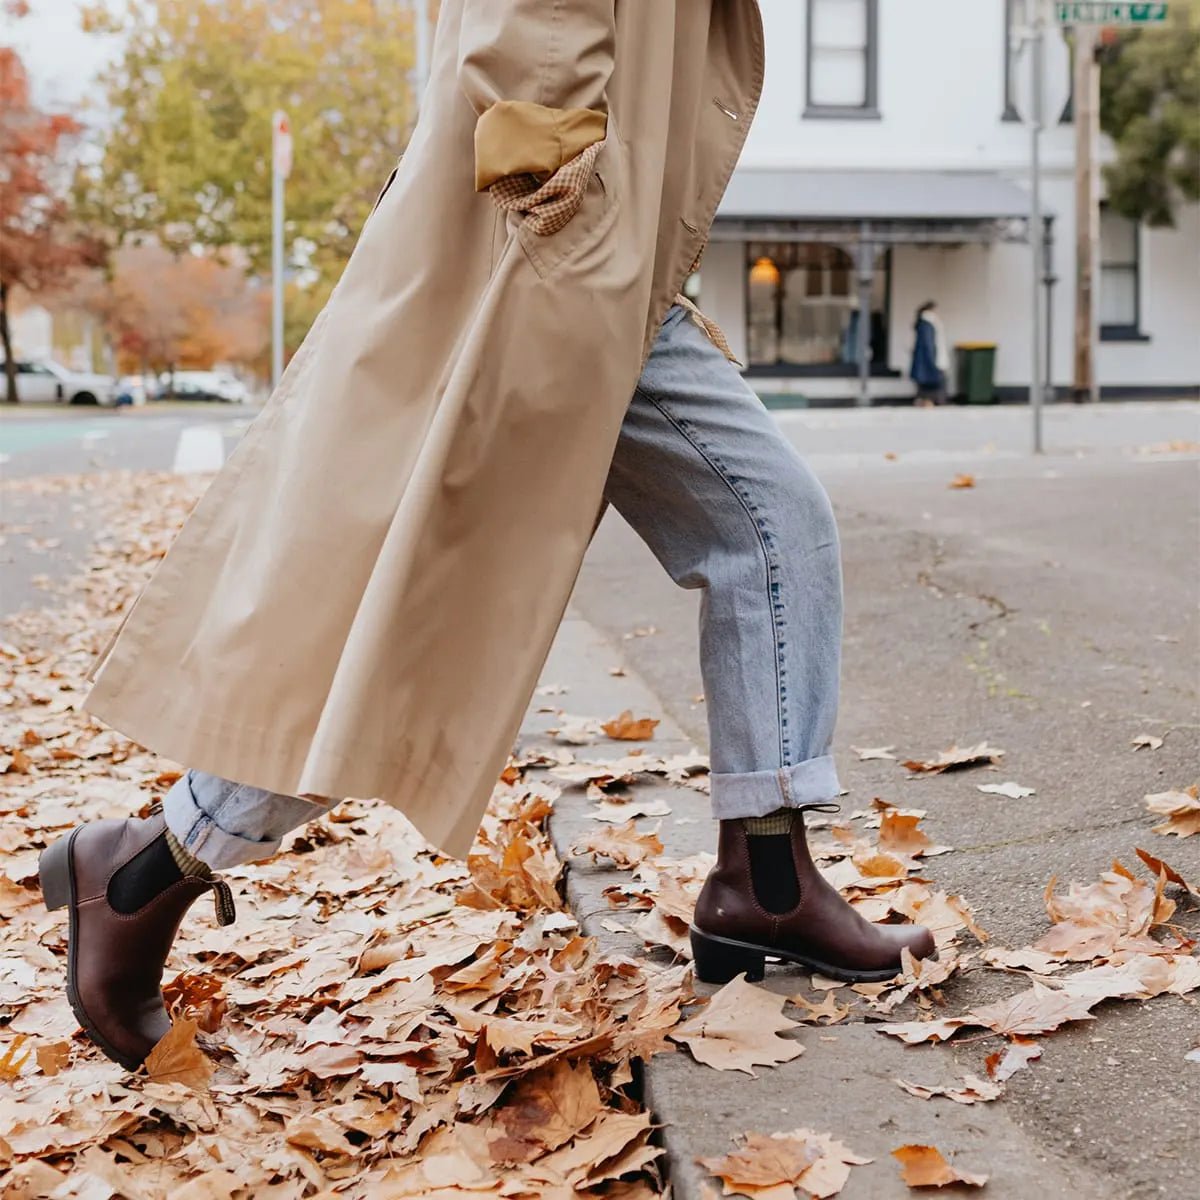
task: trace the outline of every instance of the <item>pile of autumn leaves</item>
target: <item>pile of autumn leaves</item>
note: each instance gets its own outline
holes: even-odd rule
[[[270,863],[230,873],[240,919],[219,929],[201,902],[185,924],[173,965],[187,964],[166,990],[177,1021],[142,1073],[132,1077],[103,1058],[79,1035],[63,994],[64,920],[43,910],[35,879],[39,849],[81,819],[123,815],[155,801],[177,773],[79,711],[87,668],[129,598],[164,552],[202,485],[173,476],[115,475],[12,485],[102,513],[107,530],[86,572],[43,609],[14,618],[0,634],[0,816],[0,1017],[0,1170],[4,1196],[265,1197],[564,1196],[648,1200],[662,1189],[651,1119],[635,1098],[635,1063],[679,1046],[711,1069],[751,1071],[798,1058],[804,1047],[789,1031],[863,1015],[905,1042],[949,1040],[962,1028],[1000,1037],[983,1077],[946,1090],[898,1080],[907,1093],[973,1103],[995,1099],[1007,1078],[1041,1053],[1036,1038],[1088,1015],[1102,999],[1146,997],[1200,987],[1194,947],[1171,929],[1170,885],[1188,885],[1164,863],[1145,853],[1146,878],[1116,866],[1096,884],[1047,893],[1052,930],[1026,950],[989,949],[968,905],[923,878],[925,862],[943,851],[920,828],[921,813],[878,802],[814,836],[815,852],[838,887],[869,920],[919,920],[934,931],[941,953],[937,963],[908,962],[894,982],[843,989],[816,979],[824,1000],[786,999],[737,979],[705,1002],[693,992],[685,931],[711,856],[674,859],[633,818],[662,810],[618,790],[648,773],[702,789],[703,765],[695,755],[661,760],[638,752],[598,765],[542,750],[509,767],[466,866],[430,854],[404,820],[383,806],[350,802],[299,834]],[[604,828],[575,848],[630,872],[610,888],[608,927],[634,930],[657,953],[634,957],[602,952],[562,906],[559,864],[544,829],[558,786],[588,786]],[[770,1200],[837,1195],[862,1158],[827,1132],[804,1129],[785,1135],[747,1134],[733,1153],[704,1162],[729,1191]],[[1029,985],[1010,1000],[946,1018],[939,988],[952,974],[980,969],[1020,973]],[[983,1182],[927,1146],[896,1149],[909,1183]],[[1185,791],[1155,798],[1171,832],[1194,832],[1196,795]],[[649,737],[653,725],[623,714],[601,732],[620,741]],[[922,1020],[893,1022],[900,1004],[915,1005]]]

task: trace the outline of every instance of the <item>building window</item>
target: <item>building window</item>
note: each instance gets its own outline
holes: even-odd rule
[[[877,117],[877,0],[807,0],[807,88],[805,117]]]
[[[852,257],[839,247],[822,243],[747,243],[748,367],[781,370],[788,374],[853,375],[856,371],[859,321],[856,275]],[[872,367],[885,368],[887,360],[887,342],[890,258],[885,252],[876,266],[873,280],[869,335]]]
[[[1020,47],[1017,37],[1018,24],[1022,13],[1022,0],[1004,0],[1004,19],[1005,23],[1004,50],[1004,106],[1002,116],[1003,121],[1021,121],[1021,115],[1016,103],[1016,83],[1017,63]]]
[[[1140,337],[1140,280],[1139,227],[1136,221],[1107,209],[1102,209],[1100,225],[1100,293],[1099,300],[1101,337],[1107,340],[1120,340]]]

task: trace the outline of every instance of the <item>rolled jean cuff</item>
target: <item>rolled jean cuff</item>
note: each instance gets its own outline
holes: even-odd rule
[[[746,773],[714,773],[711,778],[711,803],[714,818],[720,820],[761,817],[782,808],[795,808],[807,804],[828,802],[835,799],[841,792],[833,756],[826,755],[780,769]]]
[[[194,772],[186,772],[172,787],[163,801],[163,813],[167,827],[190,853],[213,869],[220,870],[269,858],[277,852],[286,834],[329,810],[316,802],[271,793]],[[193,789],[193,781],[202,789],[199,800]]]

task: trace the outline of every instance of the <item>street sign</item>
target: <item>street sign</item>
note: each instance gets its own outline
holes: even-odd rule
[[[285,179],[290,175],[292,164],[292,138],[288,116],[282,111],[276,111],[273,117],[273,173],[281,179]]]
[[[1137,3],[1109,2],[1105,0],[1070,0],[1070,2],[1056,2],[1055,7],[1057,21],[1061,24],[1132,25],[1161,23],[1167,19],[1168,3]]]

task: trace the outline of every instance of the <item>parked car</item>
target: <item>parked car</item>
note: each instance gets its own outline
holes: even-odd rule
[[[168,373],[163,373],[159,378],[158,399],[172,398],[194,400],[211,400],[232,403],[244,403],[248,398],[248,392],[244,384],[231,375],[224,372],[214,371],[186,370],[175,372],[173,377]]]
[[[16,361],[16,384],[18,401],[25,402],[113,405],[116,397],[116,383],[112,376],[97,373],[73,371],[54,361],[23,361]]]

